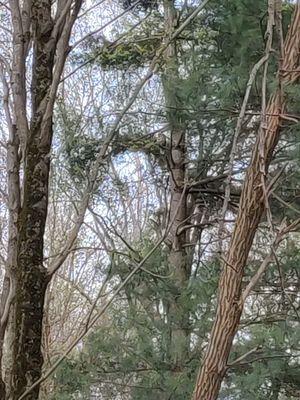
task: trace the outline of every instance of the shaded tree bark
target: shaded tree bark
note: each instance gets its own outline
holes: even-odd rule
[[[17,400],[27,388],[31,386],[41,375],[43,361],[41,346],[43,311],[45,293],[50,277],[43,264],[44,238],[48,200],[48,185],[52,136],[52,120],[54,103],[59,82],[68,50],[68,44],[71,31],[83,1],[77,0],[66,2],[59,0],[56,5],[56,17],[52,17],[52,0],[26,0],[20,5],[16,0],[10,0],[10,6],[13,28],[13,57],[11,79],[11,84],[13,99],[13,114],[8,151],[9,222],[9,246],[5,284],[1,302],[0,357],[2,358],[4,331],[11,339],[12,366],[9,372],[9,380],[4,388],[3,380],[1,387],[1,399]],[[28,105],[25,83],[27,78],[26,68],[27,56],[32,42],[31,119],[28,123],[27,111]],[[25,399],[38,399],[39,385]],[[7,328],[7,312],[10,308],[10,320]],[[23,167],[23,179],[20,184],[19,175]]]
[[[169,310],[170,338],[169,358],[174,370],[181,369],[188,355],[189,344],[188,319],[188,314],[184,313],[181,301],[182,293],[187,286],[189,278],[189,271],[186,263],[187,259],[186,250],[183,245],[186,243],[186,231],[178,236],[178,229],[186,218],[186,190],[184,189],[185,173],[185,127],[179,111],[177,87],[179,79],[178,74],[178,64],[176,50],[176,43],[171,43],[165,53],[165,71],[163,77],[163,82],[167,113],[171,133],[169,154],[167,156],[171,190],[170,215],[171,220],[175,217],[168,239],[171,247],[168,261],[172,276],[171,282],[172,300],[168,306]],[[176,25],[176,12],[173,1],[165,1],[165,22],[167,34],[171,35]]]
[[[187,200],[188,192],[185,187],[186,177],[186,128],[184,118],[181,111],[184,107],[180,98],[180,78],[178,68],[176,41],[173,41],[168,47],[164,54],[164,72],[162,78],[163,87],[167,111],[167,117],[170,129],[170,144],[166,154],[170,181],[171,196],[170,205],[170,219],[174,221],[167,239],[170,249],[168,260],[169,267],[172,274],[170,292],[171,300],[168,305],[169,339],[168,359],[174,372],[181,371],[188,359],[189,354],[190,338],[189,314],[184,304],[184,293],[188,286],[190,277],[192,260],[188,252],[189,230],[180,231],[180,227],[184,225],[188,217],[193,213],[194,209],[187,209]],[[172,0],[164,0],[165,26],[166,38],[171,37],[178,24],[178,13]]]
[[[212,400],[217,399],[221,384],[227,369],[227,363],[235,334],[237,330],[243,308],[242,293],[241,286],[248,255],[251,248],[254,236],[265,208],[264,192],[262,182],[262,174],[267,174],[272,157],[280,136],[281,123],[284,117],[285,105],[282,96],[282,92],[280,89],[270,98],[266,112],[266,122],[257,138],[252,157],[246,176],[239,205],[239,210],[228,252],[219,283],[219,291],[216,315],[207,351],[196,383],[193,400]],[[292,21],[285,41],[281,69],[278,73],[280,83],[284,86],[294,83],[299,77],[300,24],[300,6],[297,2]],[[264,172],[261,167],[263,162]]]
[[[1,297],[1,303],[0,314],[1,318],[0,327],[0,370],[2,373],[3,380],[1,381],[0,398],[4,399],[6,395],[5,384],[5,375],[9,374],[11,361],[7,360],[6,370],[4,371],[2,364],[5,333],[10,320],[13,318],[10,312],[12,299],[15,293],[15,285],[12,276],[13,272],[16,268],[17,263],[16,254],[17,256],[18,228],[17,223],[20,210],[20,204],[21,200],[20,195],[20,190],[19,169],[20,165],[18,152],[19,148],[19,142],[14,125],[10,124],[9,129],[10,138],[7,147],[7,164],[8,180],[9,184],[8,191],[9,221],[9,227],[8,252],[6,266],[6,273],[4,279]]]

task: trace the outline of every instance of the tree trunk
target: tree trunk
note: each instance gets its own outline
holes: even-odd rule
[[[11,373],[11,385],[8,400],[17,400],[26,388],[30,387],[41,375],[43,360],[41,348],[42,326],[44,298],[47,285],[47,274],[43,262],[43,240],[47,213],[48,195],[48,183],[50,163],[50,153],[52,134],[52,114],[45,124],[43,118],[43,103],[51,86],[53,65],[54,61],[53,46],[49,46],[53,25],[51,14],[51,0],[36,2],[32,9],[32,17],[34,36],[33,76],[31,89],[32,93],[32,113],[33,117],[24,145],[24,175],[22,208],[19,214],[18,225],[17,264],[12,276],[15,288],[15,294],[12,306],[13,318],[12,326],[14,338],[12,343],[13,365]],[[38,398],[39,388],[38,387],[27,397],[32,400]]]
[[[18,217],[21,205],[19,170],[20,165],[19,154],[19,142],[15,124],[9,123],[9,139],[7,145],[7,166],[9,221],[8,228],[8,247],[6,265],[6,271],[3,284],[1,296],[1,302],[0,315],[1,319],[0,328],[0,369],[1,373],[0,398],[5,400],[7,378],[10,374],[12,363],[12,357],[5,357],[8,353],[7,349],[11,347],[7,345],[9,335],[7,331],[12,319],[11,304],[15,291],[14,282],[12,278],[13,271],[16,271],[17,259],[18,231]],[[6,341],[6,350],[4,347]]]
[[[10,317],[6,334],[11,343],[11,353],[12,363],[9,380],[6,386],[5,395],[7,400],[16,400],[41,376],[43,361],[41,347],[44,298],[50,276],[43,264],[44,238],[48,201],[48,183],[49,179],[53,108],[57,89],[67,53],[69,37],[81,5],[81,0],[75,0],[71,9],[71,3],[67,8],[65,1],[59,0],[56,4],[57,17],[52,20],[52,0],[24,0],[21,5],[17,2],[11,0],[11,8],[13,27],[13,58],[11,83],[13,98],[13,114],[12,134],[8,148],[8,172],[10,228],[7,270],[10,296],[6,296],[4,290],[2,296],[2,313],[8,303],[6,298],[11,298]],[[31,38],[32,38],[31,123],[27,123],[27,100],[25,84],[27,56]],[[19,143],[22,157],[23,174],[22,189],[19,181],[20,163],[18,157]],[[39,385],[26,396],[26,400],[37,400],[39,395]],[[0,344],[3,339],[3,332],[6,326],[1,323]],[[0,385],[3,395],[5,390]],[[22,190],[22,201],[19,199]]]
[[[187,217],[187,192],[184,187],[185,179],[186,137],[186,127],[180,111],[183,107],[180,100],[178,64],[176,46],[176,42],[172,42],[168,47],[165,53],[164,73],[162,79],[165,98],[167,109],[167,116],[170,127],[171,138],[170,139],[170,148],[165,150],[170,153],[167,156],[171,190],[170,215],[170,220],[174,221],[169,234],[168,241],[171,247],[168,262],[172,274],[171,285],[171,300],[168,306],[168,317],[170,328],[169,361],[175,373],[181,371],[188,358],[190,333],[189,328],[189,314],[184,307],[183,300],[183,293],[187,288],[190,276],[190,266],[189,259],[187,255],[187,232],[178,233],[178,229],[183,225]],[[165,27],[166,37],[171,36],[177,25],[177,14],[173,0],[166,0],[164,3],[165,21]]]
[[[266,127],[262,135],[258,135],[254,149],[251,162],[246,175],[239,206],[239,210],[228,253],[223,269],[219,284],[219,294],[216,315],[206,355],[196,383],[193,400],[213,400],[217,399],[222,381],[227,369],[227,363],[231,348],[233,339],[237,330],[243,308],[241,297],[241,287],[244,271],[255,233],[265,208],[261,171],[262,159],[262,153],[264,157],[265,173],[267,173],[275,147],[279,139],[281,123],[284,112],[284,106],[280,89],[270,100],[267,108]],[[287,85],[296,81],[299,76],[300,22],[300,7],[298,3],[295,7],[294,17],[284,45],[284,58],[282,62],[282,68],[278,75],[283,85]]]
[[[1,319],[0,330],[0,369],[1,373],[0,380],[0,399],[5,399],[6,392],[5,387],[5,383],[3,367],[2,368],[3,360],[4,340],[6,327],[7,325],[6,321],[2,321],[4,315],[7,302],[9,296],[10,286],[10,280],[7,274],[6,274],[4,278],[3,286],[2,289],[1,304],[0,315]]]

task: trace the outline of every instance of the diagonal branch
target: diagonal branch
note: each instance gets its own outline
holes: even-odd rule
[[[127,276],[121,284],[117,288],[112,296],[104,305],[92,320],[90,311],[87,318],[88,324],[83,329],[76,339],[72,343],[59,359],[55,362],[49,370],[45,372],[43,376],[39,379],[20,396],[18,400],[22,400],[38,386],[48,378],[52,374],[68,355],[73,349],[83,338],[88,332],[96,323],[99,319],[107,310],[111,305],[116,298],[128,283],[143,266],[149,258],[150,258],[163,242],[169,233],[174,223],[179,209],[182,205],[182,202],[187,189],[187,185],[185,185],[181,195],[181,199],[178,203],[176,212],[174,214],[173,218],[164,233],[162,237],[147,254],[136,266]],[[102,285],[99,293],[103,293],[103,285]],[[96,306],[96,302],[92,306],[93,310]],[[97,298],[101,296],[97,296]]]
[[[170,44],[188,25],[203,9],[210,0],[204,0],[194,11],[173,34],[160,48],[151,63],[148,70],[144,76],[136,86],[132,94],[127,103],[117,117],[99,152],[91,170],[89,178],[89,183],[79,208],[79,213],[75,225],[72,229],[64,249],[61,251],[58,259],[54,260],[48,271],[49,279],[58,270],[65,260],[73,247],[84,219],[85,214],[89,204],[90,199],[96,188],[99,183],[97,179],[102,166],[105,162],[110,144],[116,136],[120,122],[135,102],[139,94],[146,83],[158,70],[162,55]]]
[[[219,291],[216,315],[208,347],[201,370],[198,376],[193,396],[193,400],[213,400],[217,399],[221,384],[226,372],[227,363],[235,334],[237,330],[243,309],[241,301],[241,291],[244,272],[248,257],[257,229],[265,208],[264,194],[261,182],[261,154],[264,154],[264,174],[268,174],[268,168],[272,159],[275,148],[280,138],[282,116],[285,111],[285,103],[282,97],[281,84],[283,88],[296,82],[300,78],[299,63],[300,37],[300,6],[299,0],[295,6],[293,18],[284,45],[284,56],[281,66],[280,86],[270,99],[268,104],[266,115],[276,115],[266,117],[266,126],[263,139],[258,135],[252,154],[252,158],[247,171],[239,205],[239,210],[231,240],[227,257],[219,282]],[[268,0],[270,4],[274,4],[272,0]],[[282,72],[291,70],[296,72]]]

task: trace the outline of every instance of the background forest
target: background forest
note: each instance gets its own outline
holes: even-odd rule
[[[300,165],[300,93],[298,81],[300,40],[295,55],[289,41],[300,36],[300,29],[291,32],[300,4],[291,1],[243,0],[163,0],[9,1],[0,3],[0,64],[2,105],[0,109],[0,269],[2,285],[0,336],[2,381],[0,397],[6,400],[93,400],[184,400],[217,399],[206,392],[197,396],[197,376],[207,350],[207,361],[218,345],[215,340],[226,336],[227,328],[213,324],[219,309],[226,317],[226,274],[239,275],[231,259],[245,264],[237,291],[243,300],[233,332],[230,355],[219,373],[221,387],[214,396],[226,400],[292,400],[300,397],[299,261]],[[252,200],[253,189],[245,193],[256,150],[258,155],[258,184],[262,200]],[[274,119],[278,125],[278,138],[266,153],[259,141],[261,134],[271,138]],[[20,44],[16,30],[17,15],[22,20],[23,38],[28,34],[28,43]],[[40,281],[36,265],[43,265],[50,278]],[[295,56],[297,60],[296,68],[286,69],[285,65]],[[43,27],[50,20],[54,23],[50,37]],[[19,328],[21,317],[23,311],[27,316],[27,325]],[[239,231],[243,214],[251,222]],[[28,395],[22,396],[41,377],[41,382]],[[44,215],[44,228],[34,219]],[[14,88],[19,79],[24,95]],[[40,133],[48,131],[47,145]],[[21,124],[26,113],[29,128]],[[40,307],[36,315],[31,301]],[[49,166],[46,175],[41,159]],[[45,291],[38,299],[39,287]],[[256,203],[262,212],[256,215]],[[43,197],[34,197],[41,190]],[[52,38],[56,47],[50,48]]]

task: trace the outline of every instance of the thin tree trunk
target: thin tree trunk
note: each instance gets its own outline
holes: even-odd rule
[[[5,332],[7,324],[6,321],[1,321],[0,326],[0,369],[1,373],[0,380],[0,399],[5,399],[6,392],[5,388],[4,373],[2,365],[3,365],[3,354],[4,342]],[[7,274],[5,274],[2,288],[0,316],[1,320],[3,318],[7,302],[9,296],[10,286],[10,280]]]
[[[239,210],[227,257],[223,269],[219,284],[219,291],[217,311],[206,355],[201,370],[197,379],[193,399],[197,400],[213,400],[217,399],[222,381],[227,369],[227,363],[231,348],[233,339],[237,330],[243,308],[243,304],[241,300],[241,287],[244,271],[255,233],[265,208],[261,171],[262,155],[263,154],[266,174],[270,164],[275,147],[279,139],[281,123],[284,112],[284,107],[280,89],[276,94],[271,97],[267,109],[266,127],[262,135],[258,135],[254,149],[251,162],[246,175],[239,206]],[[282,70],[278,73],[284,86],[296,81],[299,76],[300,24],[300,5],[296,4],[293,20],[289,29],[284,48],[284,58],[282,62]]]
[[[8,353],[4,348],[4,343],[8,349],[7,343],[10,337],[8,332],[12,318],[11,305],[15,291],[14,282],[12,278],[13,271],[16,271],[17,259],[18,225],[17,225],[21,199],[20,196],[20,190],[19,167],[20,165],[18,151],[19,153],[19,141],[17,135],[15,124],[8,118],[9,134],[9,139],[7,145],[7,167],[9,220],[8,229],[8,248],[6,266],[6,271],[3,284],[1,296],[0,320],[0,369],[2,377],[1,381],[0,398],[5,398],[6,394],[6,388],[7,378],[10,374],[12,364],[11,357],[5,357]]]

